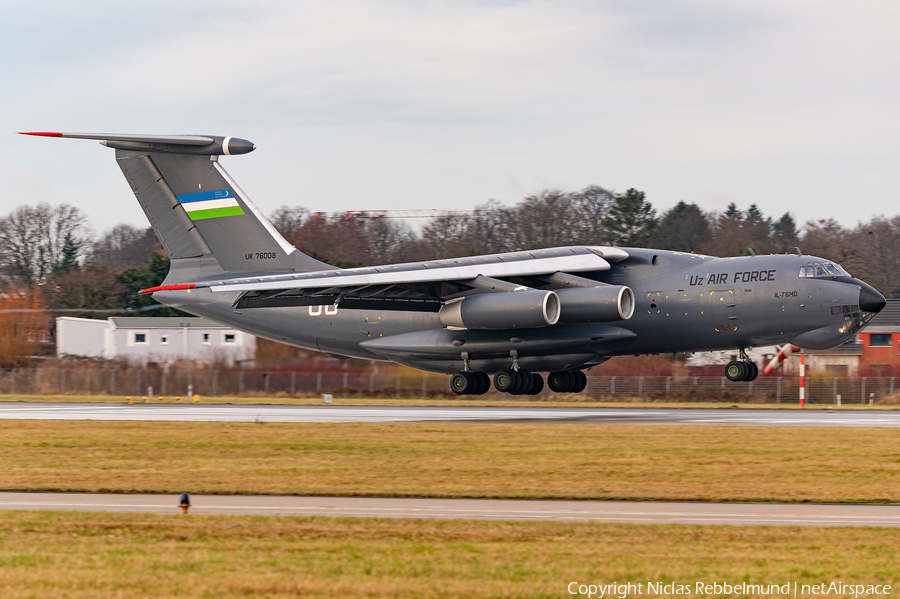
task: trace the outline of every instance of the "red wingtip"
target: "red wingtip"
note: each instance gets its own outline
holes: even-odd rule
[[[140,291],[141,294],[145,294],[152,293],[159,291],[180,290],[188,289],[192,289],[197,286],[194,284],[174,284],[168,285],[154,287],[146,289]]]
[[[36,136],[53,137],[62,137],[62,133],[56,132],[18,132],[19,134],[26,135]]]

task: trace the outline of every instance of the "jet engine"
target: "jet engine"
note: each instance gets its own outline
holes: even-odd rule
[[[560,316],[560,299],[554,291],[531,290],[488,293],[471,296],[447,303],[440,309],[439,316],[442,323],[447,326],[465,329],[481,329],[494,330],[543,327],[555,324]]]
[[[633,315],[635,304],[634,295],[631,289],[625,286],[609,286],[571,288],[557,290],[561,308],[559,322],[564,323],[597,323],[610,322],[629,319]]]

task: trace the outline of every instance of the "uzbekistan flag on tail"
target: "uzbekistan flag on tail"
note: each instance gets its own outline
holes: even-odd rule
[[[245,214],[231,191],[227,189],[178,195],[176,196],[190,218],[195,221],[206,219]]]

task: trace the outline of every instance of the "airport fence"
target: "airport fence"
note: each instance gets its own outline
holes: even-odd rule
[[[354,372],[267,371],[259,369],[170,367],[171,368],[73,367],[23,368],[0,370],[0,395],[99,395],[145,397],[184,396],[310,397],[328,393],[338,397],[425,398],[454,398],[448,387],[449,376],[412,371]],[[753,382],[731,382],[726,377],[706,376],[589,376],[587,389],[569,399],[619,402],[654,401],[796,404],[799,400],[799,376],[760,376]],[[894,403],[894,393],[900,393],[900,377],[839,377],[811,376],[806,379],[807,403],[835,405],[839,400],[844,405]],[[549,399],[558,396],[545,388],[539,396],[521,396],[521,399]],[[484,399],[503,399],[504,394],[491,390]]]

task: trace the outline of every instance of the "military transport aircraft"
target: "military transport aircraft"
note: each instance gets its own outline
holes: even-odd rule
[[[323,352],[334,357],[393,361],[422,370],[451,374],[450,387],[457,394],[482,395],[491,387],[514,394],[536,394],[545,386],[540,372],[549,372],[547,384],[555,392],[578,392],[587,385],[583,370],[618,356],[737,349],[741,358],[725,366],[729,380],[753,381],[759,370],[744,352],[747,347],[787,343],[810,349],[832,348],[852,338],[886,304],[883,296],[833,262],[801,253],[721,258],[689,253],[625,247],[579,246],[525,250],[500,254],[340,270],[301,253],[281,236],[222,167],[218,158],[251,152],[256,145],[234,137],[195,135],[126,135],[29,132],[33,135],[97,140],[116,151],[116,159],[172,264],[163,285],[143,291],[162,303],[274,341]]]

